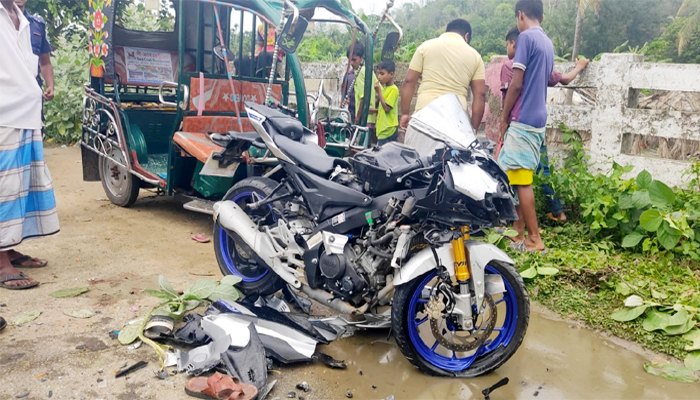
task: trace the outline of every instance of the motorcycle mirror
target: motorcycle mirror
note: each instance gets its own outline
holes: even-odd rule
[[[382,50],[381,55],[381,61],[393,60],[395,51],[399,43],[400,38],[400,34],[397,32],[391,32],[387,34]]]
[[[282,31],[278,39],[278,45],[287,53],[294,53],[302,40],[308,26],[308,20],[302,17],[299,17],[294,27],[293,18],[288,18]]]

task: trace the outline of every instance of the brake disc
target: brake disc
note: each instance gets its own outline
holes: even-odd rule
[[[447,326],[447,316],[443,314],[438,318],[434,318],[436,313],[434,312],[428,314],[430,321],[431,330],[438,343],[449,350],[457,352],[468,352],[478,348],[491,336],[497,320],[497,309],[495,303],[489,294],[485,292],[483,306],[489,308],[479,315],[483,316],[479,325],[475,325],[474,329],[470,331],[452,330]],[[434,299],[436,303],[443,303],[434,297],[433,297],[426,308],[429,308]],[[433,310],[440,308],[433,303]],[[488,319],[484,319],[487,311],[489,314]]]

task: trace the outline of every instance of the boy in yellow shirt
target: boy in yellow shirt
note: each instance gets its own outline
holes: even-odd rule
[[[395,68],[395,63],[390,60],[380,62],[376,69],[376,75],[378,79],[374,86],[379,104],[377,110],[376,134],[379,146],[396,140],[398,136],[398,112],[399,88],[394,84]]]

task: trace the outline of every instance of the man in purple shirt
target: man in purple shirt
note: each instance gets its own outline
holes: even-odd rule
[[[513,246],[518,251],[543,251],[545,247],[540,237],[532,185],[534,172],[540,161],[540,147],[544,140],[547,119],[546,98],[549,79],[553,71],[554,61],[554,51],[552,43],[540,26],[543,19],[543,5],[541,0],[519,0],[515,7],[517,26],[521,33],[517,40],[517,46],[513,66],[513,78],[506,96],[501,124],[501,133],[499,139],[504,142],[497,162],[508,174],[511,185],[515,186],[518,198],[517,212],[520,219],[514,223],[514,229],[519,233]],[[528,236],[524,237],[527,226]]]
[[[501,71],[501,89],[503,96],[503,102],[505,102],[505,98],[513,77],[513,59],[515,56],[517,39],[520,33],[517,27],[513,27],[506,35],[506,43],[508,59],[503,65]],[[565,222],[567,219],[562,203],[557,197],[554,190],[545,184],[541,186],[548,203],[549,209],[548,217],[554,221]],[[553,71],[549,79],[548,86],[553,87],[559,84],[566,86],[574,80],[589,64],[589,60],[585,59],[576,60],[574,69],[565,74]],[[538,166],[536,173],[539,174],[541,170],[546,177],[550,177],[550,169],[548,163],[546,140],[540,147],[541,158],[544,159]]]

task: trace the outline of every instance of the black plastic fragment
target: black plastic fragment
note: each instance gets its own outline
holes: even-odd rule
[[[120,371],[115,375],[115,378],[119,378],[128,374],[135,371],[145,367],[148,363],[144,361],[139,361],[139,362]]]
[[[330,356],[324,353],[316,352],[312,357],[313,360],[321,362],[327,366],[334,369],[346,369],[347,365],[345,364],[344,360],[337,360]]]
[[[495,384],[490,387],[483,390],[482,393],[484,396],[485,400],[490,400],[490,394],[497,389],[502,387],[508,384],[510,379],[506,377],[502,379]]]

